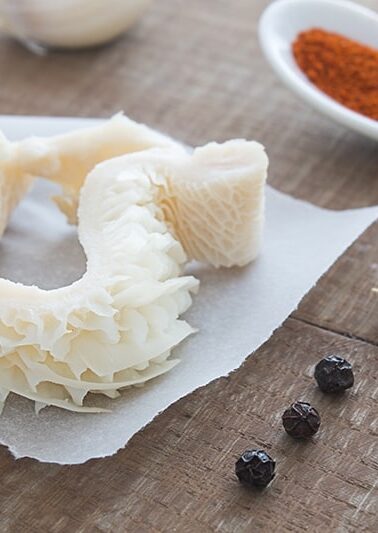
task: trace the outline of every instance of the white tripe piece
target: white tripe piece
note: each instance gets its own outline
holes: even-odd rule
[[[76,411],[102,411],[82,404],[89,392],[104,394],[112,398],[117,397],[119,389],[143,383],[171,369],[178,361],[170,358],[171,349],[193,332],[193,327],[178,317],[191,305],[191,293],[197,289],[199,283],[194,277],[181,275],[188,256],[218,266],[244,265],[256,256],[260,242],[263,214],[263,190],[266,177],[267,159],[262,146],[255,142],[231,141],[222,145],[213,143],[189,153],[176,147],[152,149],[119,157],[100,163],[88,176],[81,190],[78,214],[78,235],[87,257],[87,269],[82,279],[67,287],[48,291],[0,279],[0,399],[3,403],[11,391],[36,401],[36,410],[46,405],[53,405]]]
[[[184,150],[181,145],[168,137],[142,124],[137,123],[120,113],[101,124],[50,137],[30,137],[18,142],[10,142],[0,133],[0,235],[3,233],[10,213],[27,191],[33,177],[42,177],[58,183],[63,187],[63,193],[53,199],[71,223],[76,223],[76,215],[79,192],[87,175],[97,163],[117,156],[154,147],[174,147],[178,150]]]
[[[0,236],[3,234],[10,215],[13,210],[26,193],[31,183],[32,179],[29,175],[22,170],[19,173],[15,150],[15,144],[7,140],[4,135],[0,131]]]
[[[174,232],[184,248],[189,258],[218,267],[244,266],[256,258],[260,248],[264,219],[265,185],[267,173],[268,159],[262,145],[256,142],[248,142],[244,140],[233,140],[222,144],[210,143],[206,147],[195,149],[189,166],[186,162],[188,157],[184,155],[177,159],[176,172],[170,179],[169,172],[163,179],[163,185],[158,200],[168,221],[174,221]]]

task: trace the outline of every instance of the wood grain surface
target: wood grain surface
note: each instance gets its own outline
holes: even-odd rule
[[[298,309],[238,371],[199,390],[170,407],[115,456],[72,467],[38,463],[31,459],[14,460],[5,448],[0,448],[0,532],[9,532],[211,532],[378,532],[378,295],[371,292],[371,288],[378,285],[378,223],[373,224],[336,263],[303,300]],[[268,0],[167,0],[155,3],[147,15],[128,35],[114,44],[101,49],[71,53],[55,52],[43,57],[34,56],[18,44],[4,38],[0,42],[0,114],[107,116],[121,109],[135,119],[147,123],[193,145],[235,137],[256,138],[266,145],[271,161],[270,183],[279,189],[322,206],[337,209],[378,204],[378,153],[377,144],[337,125],[308,108],[278,82],[263,58],[257,43],[257,21]],[[278,461],[277,477],[268,489],[258,493],[240,487],[233,473],[235,460],[246,447],[264,446]],[[311,376],[313,365],[325,354],[332,352],[343,354],[355,365],[356,387],[341,397],[329,398],[318,391]],[[320,433],[309,443],[292,442],[281,430],[280,416],[286,405],[297,398],[313,401],[323,415]],[[364,4],[374,8],[377,0],[364,0]]]

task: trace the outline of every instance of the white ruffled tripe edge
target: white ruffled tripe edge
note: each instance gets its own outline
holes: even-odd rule
[[[121,115],[117,115],[102,125],[51,138],[32,137],[17,143],[2,139],[0,165],[3,186],[9,189],[25,176],[43,176],[64,186],[66,200],[57,204],[71,220],[78,220],[78,235],[87,259],[87,270],[80,280],[67,287],[51,290],[0,279],[0,405],[4,403],[11,392],[35,401],[37,412],[47,405],[83,412],[101,412],[105,409],[84,404],[89,392],[117,398],[121,389],[142,384],[172,369],[178,361],[170,357],[172,349],[195,330],[179,316],[192,304],[191,293],[198,289],[198,281],[192,276],[182,276],[183,268],[189,257],[218,266],[245,265],[257,256],[260,246],[264,215],[264,190],[268,161],[262,146],[255,142],[236,140],[221,144],[213,143],[195,150],[187,150],[160,134]],[[109,157],[125,151],[130,153],[99,162],[102,157]]]
[[[175,357],[182,361],[166,375],[150,382],[141,389],[129,389],[117,399],[101,401],[102,406],[112,409],[111,414],[90,414],[70,413],[53,407],[36,415],[31,401],[12,395],[5,407],[0,424],[0,441],[7,446],[15,457],[29,456],[43,461],[64,464],[82,463],[91,458],[109,456],[124,446],[133,435],[173,402],[218,377],[226,375],[240,365],[247,355],[259,347],[295,308],[303,296],[346,248],[378,217],[378,207],[337,212],[321,209],[277,192],[268,187],[267,196],[267,224],[262,255],[253,264],[243,269],[213,269],[192,265],[186,273],[201,279],[201,290],[196,298],[196,304],[185,313],[185,320],[201,330],[175,349]],[[17,272],[18,279],[26,283],[31,281],[31,272],[52,287],[67,282],[66,270],[61,268],[62,258],[71,271],[83,269],[83,259],[77,251],[75,231],[63,222],[61,216],[50,203],[42,200],[52,189],[51,184],[41,183],[18,208],[2,241],[4,255],[0,263],[0,276],[11,277]],[[77,126],[82,127],[88,124],[86,120],[21,118],[0,119],[0,127],[9,137],[18,138],[31,134],[46,135],[67,131]],[[33,270],[29,264],[20,263],[19,250],[30,257],[41,258],[40,264]]]

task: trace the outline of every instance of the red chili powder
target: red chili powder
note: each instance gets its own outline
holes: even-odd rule
[[[292,46],[293,53],[298,65],[312,83],[325,93],[343,105],[374,120],[378,120],[378,50],[372,48],[334,33],[315,28],[299,34]]]

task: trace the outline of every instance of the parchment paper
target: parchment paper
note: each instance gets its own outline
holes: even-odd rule
[[[48,407],[36,416],[32,402],[16,396],[10,398],[0,419],[0,442],[7,445],[16,458],[27,456],[48,462],[65,463],[81,463],[91,458],[111,455],[124,446],[133,435],[172,403],[197,388],[239,367],[246,357],[260,346],[296,307],[303,296],[346,248],[378,217],[378,207],[338,212],[324,210],[282,194],[268,187],[267,194],[267,222],[263,252],[255,263],[243,269],[216,270],[193,264],[188,267],[201,281],[200,291],[185,318],[200,331],[174,350],[182,362],[169,373],[141,388],[125,390],[119,400],[101,400],[101,404],[112,409],[111,414],[76,414]],[[0,244],[0,276],[28,284],[36,284],[47,289],[65,285],[79,278],[85,269],[85,257],[78,242],[75,229],[67,225],[64,218],[48,200],[55,186],[41,181],[15,212],[10,225]],[[2,118],[0,126],[8,137],[16,138],[31,134],[46,135],[88,124],[85,120],[66,119]]]

